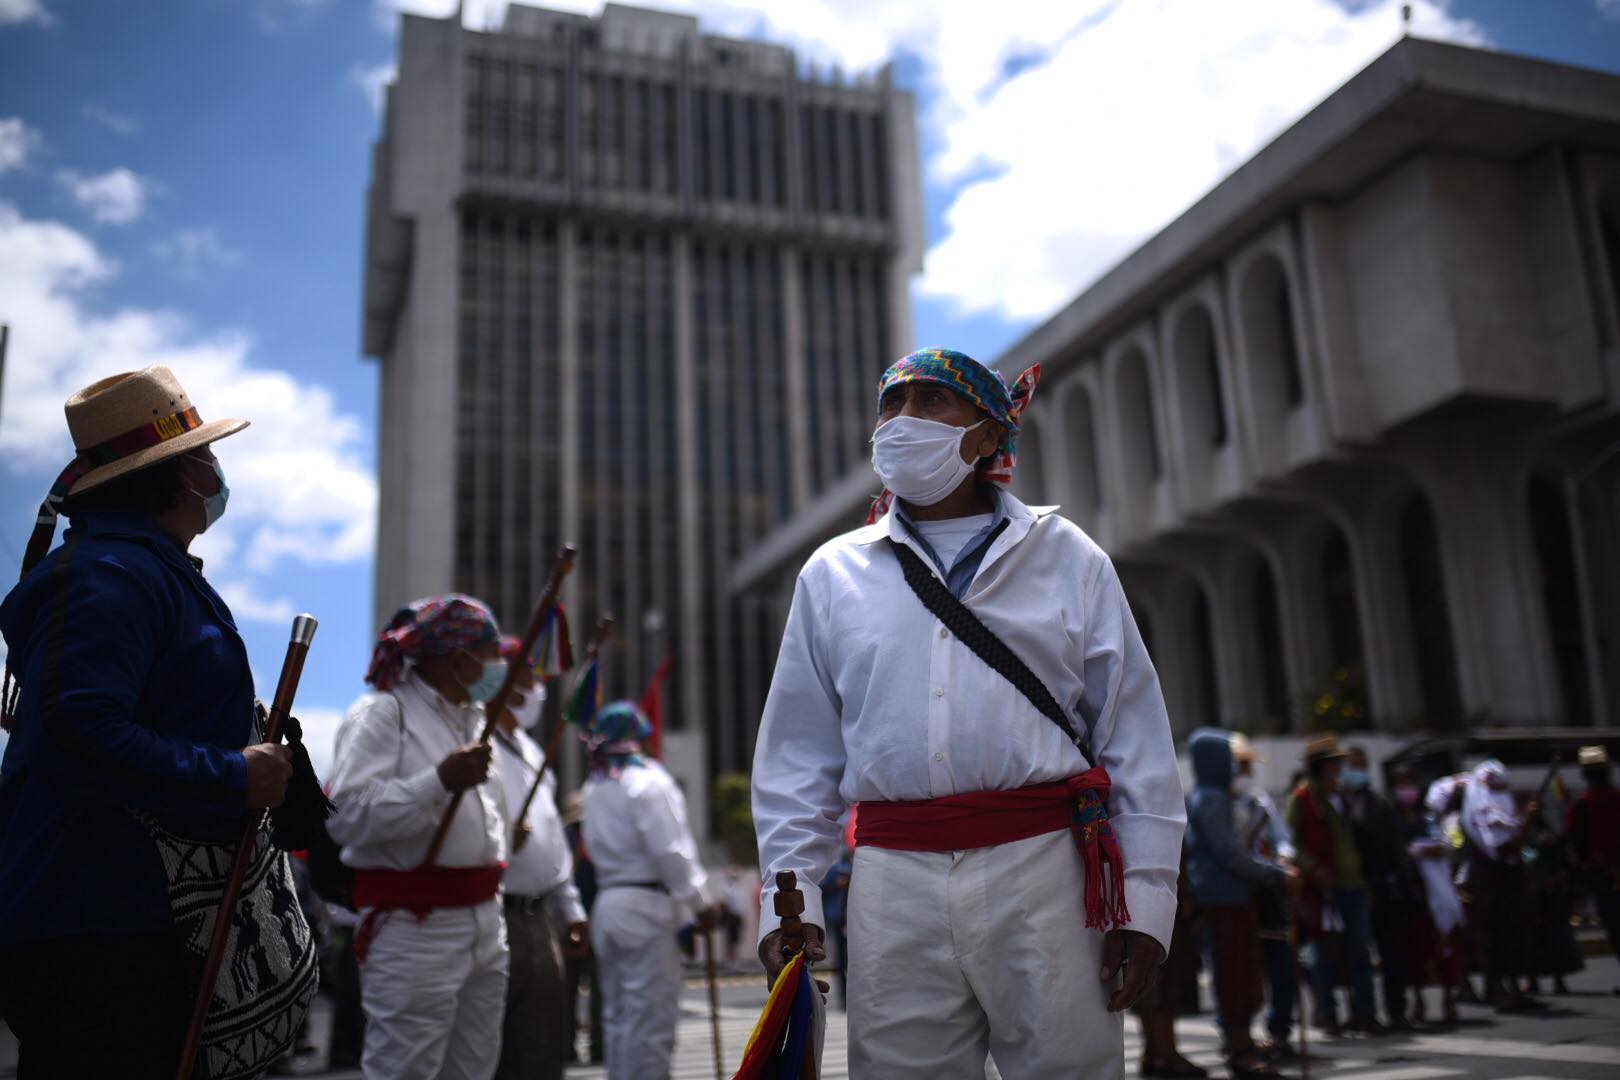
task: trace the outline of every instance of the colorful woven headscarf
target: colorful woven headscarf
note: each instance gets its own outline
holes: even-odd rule
[[[461,593],[416,600],[402,608],[394,615],[379,636],[364,680],[382,691],[397,683],[406,662],[448,654],[461,649],[471,649],[500,640],[499,627],[491,610],[479,600]]]
[[[883,397],[892,387],[912,382],[931,382],[945,387],[985,411],[1007,434],[1001,450],[980,475],[984,481],[1004,486],[1010,483],[1017,460],[1017,437],[1022,413],[1030,404],[1041,375],[1041,366],[1036,364],[1025,370],[1009,389],[1001,374],[961,352],[938,347],[929,347],[912,352],[889,367],[879,380],[877,397],[879,411]],[[878,520],[892,507],[893,495],[886,490],[872,503],[867,519],[868,525]]]
[[[640,752],[643,743],[652,735],[652,724],[646,715],[634,701],[621,700],[607,704],[595,712],[581,736],[590,755],[593,774],[616,776],[627,765],[642,764]]]

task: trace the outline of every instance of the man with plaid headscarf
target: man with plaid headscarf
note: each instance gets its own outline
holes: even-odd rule
[[[848,898],[850,1069],[852,1080],[979,1080],[989,1054],[1005,1076],[1028,1078],[1123,1076],[1123,1010],[1145,991],[1170,944],[1185,809],[1168,722],[1156,676],[1109,558],[1078,527],[1045,508],[1032,510],[1003,489],[1015,464],[1019,419],[1040,377],[1036,366],[1009,388],[998,373],[953,350],[933,348],[912,353],[886,370],[879,385],[872,463],[885,488],[866,527],[832,540],[814,553],[799,576],[756,747],[752,799],[765,884],[759,955],[772,976],[784,963],[771,883],[781,869],[797,872],[814,957],[825,921],[818,888],[839,850],[841,816],[857,802],[856,846]]]
[[[433,1077],[489,1080],[498,1064],[508,973],[508,941],[498,893],[510,835],[500,778],[490,775],[491,746],[477,741],[484,724],[484,706],[506,678],[498,626],[488,607],[472,597],[454,594],[415,601],[395,614],[379,637],[365,680],[375,688],[352,704],[337,734],[331,794],[339,808],[327,824],[346,865],[355,868],[354,900],[363,917],[354,942],[362,967],[362,995],[366,1018],[363,1070],[373,1080],[428,1080]],[[433,866],[423,865],[431,839],[456,792],[465,792]]]

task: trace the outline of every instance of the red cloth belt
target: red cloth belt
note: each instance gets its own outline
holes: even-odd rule
[[[1009,843],[1068,828],[1084,866],[1084,904],[1088,929],[1126,926],[1130,919],[1124,893],[1123,855],[1105,808],[1112,783],[1105,768],[1096,767],[1063,780],[1012,789],[965,793],[924,800],[860,803],[856,815],[855,844],[895,850],[940,852],[975,849]]]
[[[355,869],[352,893],[355,909],[367,911],[355,935],[353,947],[358,961],[363,964],[370,944],[384,916],[398,910],[408,911],[421,921],[434,909],[476,906],[495,897],[498,893],[505,863],[491,866],[466,868],[426,866],[409,870]]]

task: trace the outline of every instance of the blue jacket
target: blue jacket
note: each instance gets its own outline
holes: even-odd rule
[[[1233,816],[1234,801],[1229,791],[1234,768],[1229,733],[1206,728],[1193,732],[1188,744],[1196,785],[1187,796],[1187,872],[1191,890],[1196,903],[1212,905],[1239,905],[1251,903],[1255,883],[1282,879],[1282,868],[1257,857],[1241,844],[1236,834]]]
[[[131,933],[164,929],[171,925],[165,873],[156,848],[131,810],[144,811],[181,836],[225,840],[241,829],[246,786],[244,748],[253,733],[253,684],[247,654],[227,607],[180,547],[143,515],[84,514],[66,533],[63,541],[0,602],[0,630],[22,690],[17,719],[0,770],[0,943],[91,933]]]

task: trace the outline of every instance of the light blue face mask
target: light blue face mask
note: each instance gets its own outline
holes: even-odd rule
[[[507,673],[507,660],[498,658],[483,662],[483,669],[477,680],[467,686],[466,690],[470,700],[475,703],[485,703],[493,698],[504,681]]]
[[[210,496],[204,496],[194,488],[189,489],[203,501],[205,516],[204,533],[215,524],[224,514],[230,493],[220,464],[217,459],[209,459],[196,458],[204,461],[211,466],[219,482],[219,492]]]
[[[1340,780],[1341,785],[1348,789],[1357,791],[1366,789],[1370,783],[1370,775],[1364,770],[1348,767],[1341,772]]]

